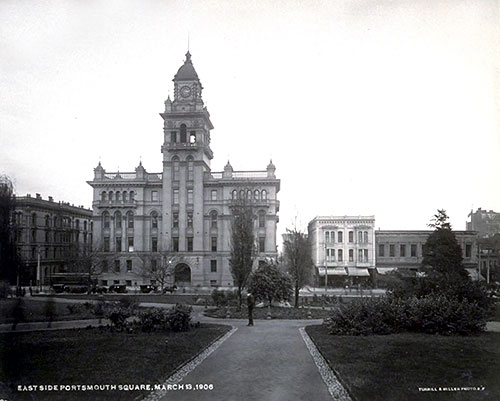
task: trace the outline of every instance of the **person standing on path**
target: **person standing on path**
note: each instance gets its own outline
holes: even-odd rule
[[[247,297],[248,317],[248,326],[253,326],[253,311],[255,304],[255,300],[254,296],[250,293],[248,293]]]

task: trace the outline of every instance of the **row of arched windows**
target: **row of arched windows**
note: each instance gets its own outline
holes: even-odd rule
[[[232,192],[232,200],[236,200],[238,199],[243,200],[243,199],[259,201],[261,200],[263,201],[267,200],[267,192],[268,191],[264,190],[258,191],[260,190],[256,189],[252,192],[253,191],[249,189],[247,190],[242,189],[238,192],[235,188]]]
[[[131,201],[135,199],[135,192],[133,191],[115,191],[117,192],[110,191],[108,192],[104,191],[100,193],[101,197],[101,201],[122,201],[120,200],[126,201],[131,200]]]
[[[123,217],[121,211],[114,212],[114,229],[121,229],[123,226]],[[125,214],[125,228],[134,228],[134,215],[132,211],[130,211]],[[110,221],[110,213],[106,211],[102,213],[102,229],[109,229],[111,224]],[[159,215],[155,210],[150,214],[151,220],[151,228],[158,228]]]

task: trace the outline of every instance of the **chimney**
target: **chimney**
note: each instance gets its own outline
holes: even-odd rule
[[[41,197],[40,193],[36,193],[36,199],[41,199]]]
[[[51,196],[48,197],[49,202],[53,202],[53,197]]]

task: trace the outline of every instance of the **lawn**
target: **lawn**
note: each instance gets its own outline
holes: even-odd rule
[[[13,323],[15,319],[15,314],[14,310],[17,302],[21,301],[22,317],[20,321],[32,322],[37,321],[47,321],[48,319],[46,313],[46,302],[31,300],[28,298],[24,298],[14,299],[10,298],[8,299],[0,299],[0,323]],[[96,317],[93,313],[92,305],[76,304],[61,303],[53,302],[54,311],[53,320],[70,320],[91,319],[95,319]]]
[[[445,336],[408,333],[382,336],[335,336],[328,334],[326,326],[307,326],[307,331],[322,354],[357,401],[395,401],[408,400],[413,401],[458,400],[462,401],[491,400],[500,400],[500,333],[483,333],[478,336]],[[484,391],[439,391],[439,387],[484,387]],[[419,388],[424,388],[438,391],[419,391]]]
[[[103,294],[102,296],[93,294],[89,295],[83,294],[56,294],[54,297],[67,299],[96,300],[104,299],[106,301],[118,301],[124,297],[139,303],[143,302],[172,304],[181,303],[194,305],[200,300],[199,304],[204,305],[206,299],[209,304],[212,298],[208,295],[200,294],[167,294],[163,295],[155,294],[142,294],[140,293],[136,294],[128,293],[126,294]]]
[[[0,359],[2,363],[0,370],[0,382],[11,386],[26,385],[85,384],[89,385],[104,384],[159,384],[181,365],[195,356],[215,340],[229,330],[229,326],[202,324],[200,328],[195,328],[183,333],[165,332],[141,333],[123,333],[113,332],[108,329],[87,329],[0,334]],[[14,392],[9,395],[2,395],[0,387],[0,396],[12,401],[17,400],[21,401],[34,399],[42,401],[83,400],[95,401],[106,400],[132,400],[148,392],[141,391],[37,392]]]
[[[308,313],[309,309],[305,308],[296,308],[271,307],[271,315],[272,319],[308,319]],[[242,306],[241,311],[237,311],[236,307],[229,307],[229,317],[235,319],[248,319],[248,311],[246,306]],[[206,316],[217,318],[226,318],[227,312],[225,307],[220,308],[207,309],[204,313]],[[331,312],[327,309],[311,308],[310,310],[312,319],[322,319],[328,317]],[[255,308],[253,315],[254,319],[267,319],[268,310],[267,306],[262,308]]]

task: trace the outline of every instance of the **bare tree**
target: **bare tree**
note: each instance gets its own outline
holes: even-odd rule
[[[237,287],[238,297],[238,308],[241,308],[242,300],[242,291],[245,287],[252,270],[254,255],[255,255],[254,230],[254,217],[252,207],[246,200],[243,199],[233,204],[232,208],[233,214],[233,218],[231,224],[231,254],[229,260],[232,276]]]
[[[176,257],[169,251],[164,251],[162,252],[137,252],[137,254],[141,259],[143,263],[143,267],[140,274],[143,277],[155,280],[160,286],[160,290],[163,291],[167,287],[174,287],[174,262]]]
[[[299,303],[299,292],[302,287],[309,282],[311,277],[313,262],[312,263],[311,249],[309,245],[307,235],[296,228],[292,230],[288,229],[285,235],[284,248],[284,261],[288,271],[291,274],[294,293],[294,307],[298,309]]]
[[[103,253],[102,247],[97,247],[93,248],[89,245],[74,243],[70,248],[70,260],[69,264],[73,267],[75,271],[87,275],[89,288],[96,286],[98,278],[108,269],[106,268],[110,265],[110,261],[114,259],[114,254],[111,255]]]
[[[14,217],[15,207],[15,196],[12,182],[8,176],[0,176],[0,280],[8,280],[11,284],[19,280],[19,276],[21,267],[21,261],[16,249],[16,221]]]

